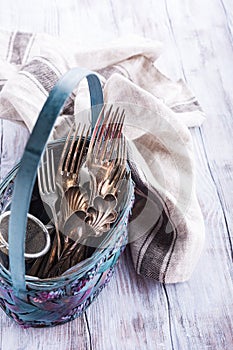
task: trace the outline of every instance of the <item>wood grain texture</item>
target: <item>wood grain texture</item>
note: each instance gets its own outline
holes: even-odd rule
[[[203,255],[190,281],[183,284],[165,286],[143,278],[135,274],[128,249],[120,261],[115,275],[109,285],[101,294],[98,299],[87,311],[83,317],[63,326],[38,330],[34,329],[22,330],[1,312],[1,349],[40,349],[92,349],[96,350],[133,349],[198,350],[202,349],[219,350],[232,348],[233,340],[232,232],[233,228],[233,157],[232,121],[233,101],[231,92],[233,76],[233,15],[231,0],[199,0],[123,1],[98,0],[93,2],[87,0],[45,1],[0,0],[0,27],[7,30],[15,29],[44,32],[74,39],[79,45],[102,43],[126,34],[135,34],[164,41],[165,52],[157,64],[162,71],[175,79],[185,79],[201,103],[207,115],[207,120],[201,129],[192,130],[197,168],[197,190],[206,225],[206,243]],[[5,121],[0,123],[1,131],[1,177],[5,174],[22,152],[27,133],[24,128]],[[15,133],[19,133],[17,145],[12,145]]]
[[[129,250],[127,250],[120,261],[115,275],[110,284],[101,295],[97,303],[93,304],[91,308],[87,311],[87,315],[90,326],[90,331],[93,347],[93,349],[171,349],[171,340],[170,336],[168,306],[163,287],[162,285],[151,280],[148,280],[140,276],[136,276],[132,264]]]
[[[6,350],[14,349],[17,350],[27,349],[48,350],[78,350],[76,349],[85,350],[91,350],[89,334],[87,330],[87,325],[85,315],[82,317],[64,325],[55,328],[37,329],[26,329],[24,330],[16,326],[12,321],[5,317],[4,318],[1,312],[1,343],[0,348]]]

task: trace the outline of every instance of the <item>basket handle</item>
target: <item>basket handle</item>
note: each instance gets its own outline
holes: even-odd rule
[[[73,68],[62,77],[51,91],[42,109],[29,139],[27,143],[15,181],[11,208],[11,212],[9,224],[9,254],[10,268],[13,288],[16,295],[22,298],[26,290],[25,273],[24,247],[27,218],[32,193],[41,156],[45,147],[51,131],[54,125],[56,119],[69,96],[82,79],[86,77],[88,82],[92,111],[92,129],[95,124],[103,104],[103,97],[101,85],[98,77],[94,73],[82,68]]]

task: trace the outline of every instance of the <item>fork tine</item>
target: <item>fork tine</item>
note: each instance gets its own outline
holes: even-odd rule
[[[114,150],[118,145],[118,140],[121,134],[122,129],[124,120],[124,111],[123,111],[120,116],[119,109],[118,107],[115,113],[110,122],[112,123],[112,128],[110,128],[110,130],[108,134],[108,139],[111,139],[111,145],[110,150],[108,150],[107,149],[108,142],[107,141],[109,140],[106,140],[105,145],[105,150],[102,154],[102,156],[101,160],[105,159],[112,160],[113,158],[113,154]],[[107,152],[107,151],[108,151],[108,155]]]
[[[46,152],[44,152],[44,153],[41,166],[41,174],[40,183],[42,190],[43,193],[48,193],[48,188],[46,180],[45,168],[47,161]]]
[[[114,118],[114,114],[112,112],[112,114],[109,121],[105,123],[105,131],[104,129],[105,134],[101,141],[100,142],[98,146],[99,146],[96,152],[95,156],[101,161],[103,160],[106,154],[107,149],[108,145],[108,141],[111,137],[111,135],[113,127]]]
[[[122,178],[125,172],[125,167],[126,153],[127,151],[125,139],[123,135],[122,134],[118,143],[117,152],[117,157],[113,172],[111,174],[109,178],[109,183],[112,183],[113,181],[117,184]]]
[[[100,126],[104,117],[105,105],[103,105],[103,106],[98,117],[95,127],[93,131],[92,137],[89,145],[88,152],[89,153],[91,154],[93,148],[96,140],[97,135],[99,131]]]
[[[109,121],[106,118],[105,129],[105,133],[104,137],[101,141],[98,148],[97,148],[95,156],[101,161],[103,161],[106,156],[107,150],[109,145],[108,142],[109,140],[113,140],[113,144],[115,140],[113,138],[115,127],[116,129],[116,122],[118,119],[118,114],[119,108],[116,108],[118,109],[114,112],[112,114]]]
[[[125,117],[125,111],[123,110],[120,116],[119,120],[118,125],[115,131],[115,138],[120,138],[122,137],[122,133]]]
[[[38,179],[38,183],[39,191],[42,193],[44,193],[44,189],[42,187],[42,180],[41,169],[41,165],[38,170],[38,175],[37,173]]]
[[[68,154],[66,158],[65,165],[63,170],[66,172],[69,172],[69,165],[71,157],[74,147],[74,146],[78,132],[81,124],[79,123],[76,129],[75,128],[75,132],[73,136],[71,144],[69,148]]]
[[[124,136],[125,135],[122,135],[122,139],[121,152],[120,161],[119,165],[120,169],[118,180],[118,181],[122,178],[124,173],[125,173],[126,167],[127,151],[127,147],[126,140]]]
[[[54,157],[54,153],[52,148],[51,153],[51,162],[52,178],[52,184],[51,188],[53,192],[56,192],[56,188],[55,177],[56,176],[55,171]]]
[[[114,132],[117,126],[118,121],[119,117],[119,107],[118,107],[115,112],[113,112],[111,117],[108,123],[108,126],[106,132],[105,139],[109,139],[110,137],[110,139],[114,136]]]
[[[118,117],[115,122],[115,126],[113,136],[113,138],[119,138],[122,132],[124,120],[125,118],[125,114],[124,109],[121,114],[122,115],[118,114]]]
[[[53,149],[50,150],[50,152],[48,148],[46,150],[47,167],[47,171],[48,187],[48,191],[51,192],[56,192],[55,177],[55,171],[54,160],[54,156]]]
[[[111,105],[109,110],[106,113],[104,119],[100,128],[99,127],[99,132],[96,137],[96,142],[94,146],[93,153],[93,157],[97,157],[95,156],[99,153],[102,143],[104,134],[106,131],[106,126],[108,125],[107,121],[108,121],[109,116],[111,113],[113,106]]]
[[[115,146],[117,142],[117,138],[119,138],[121,134],[123,123],[124,121],[123,112],[119,118],[117,118],[115,125],[113,136],[114,142],[113,141],[109,152],[108,160],[113,158],[113,154],[115,147]]]
[[[101,142],[103,137],[106,132],[106,125],[108,125],[108,120],[110,115],[111,115],[113,107],[113,105],[111,105],[109,109],[110,110],[107,110],[106,114],[105,114],[101,129],[100,130],[100,131],[96,139],[96,140]]]
[[[76,145],[74,153],[72,159],[72,163],[70,169],[70,173],[73,173],[74,171],[75,164],[76,162],[77,156],[80,146],[82,138],[83,133],[85,128],[85,125],[84,125],[80,136],[79,137],[78,141]],[[74,143],[73,142],[72,149],[73,150]],[[77,135],[76,133],[75,138],[76,140]],[[80,128],[80,123],[79,126]]]
[[[125,111],[123,110],[121,114],[121,115],[119,123],[120,125],[118,135],[119,137],[122,133],[123,127],[125,119]]]
[[[118,142],[118,146],[116,152],[116,165],[115,163],[116,168],[118,168],[122,165],[123,153],[124,144],[123,143],[123,139],[122,135],[121,135]]]
[[[121,163],[122,151],[122,137],[120,137],[119,140],[117,149],[116,153],[117,152],[116,166],[118,167]]]
[[[108,123],[105,123],[109,125],[108,126],[106,132],[105,139],[112,138],[113,134],[114,136],[114,131],[117,125],[119,114],[119,107],[118,107],[115,112],[113,112]]]
[[[118,156],[119,164],[121,164],[123,159],[124,155],[125,139],[123,134],[122,133],[124,118],[125,118],[124,111],[123,111],[121,115],[119,123],[119,127],[117,131],[116,129],[116,138],[120,139],[119,140],[119,146],[117,152],[118,150]]]
[[[75,169],[76,174],[78,173],[81,165],[82,157],[86,146],[88,135],[89,137],[90,128],[91,127],[89,127],[85,135],[85,137],[83,141],[82,147],[80,153],[78,163],[76,167],[76,171]],[[82,137],[83,137],[84,132],[85,128],[85,124],[83,130],[82,135],[81,137],[80,135],[80,140],[81,138]]]
[[[59,173],[62,173],[64,163],[65,159],[65,156],[67,151],[68,145],[70,141],[73,130],[73,126],[74,126],[73,124],[67,136],[62,152],[59,163],[58,170]]]
[[[122,157],[124,164],[126,162],[127,158],[127,142],[125,137],[123,134],[124,145],[123,154],[123,159]]]
[[[52,166],[49,154],[48,146],[46,149],[46,155],[47,165],[46,170],[47,168],[47,174],[48,188],[48,192],[54,191],[53,190],[51,180],[51,176],[50,165]]]
[[[120,177],[121,177],[123,172],[124,172],[127,156],[127,147],[126,140],[123,134],[122,137],[122,148],[121,153],[120,166],[121,170],[120,173]]]

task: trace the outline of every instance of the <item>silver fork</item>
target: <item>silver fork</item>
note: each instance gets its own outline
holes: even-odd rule
[[[114,166],[108,178],[105,179],[102,183],[100,188],[99,189],[99,194],[104,197],[107,193],[112,193],[115,197],[120,187],[122,187],[126,173],[126,165],[127,153],[126,140],[124,136],[125,135],[121,135],[119,139],[115,162],[114,161]]]
[[[53,149],[49,150],[47,147],[44,153],[41,164],[38,170],[38,184],[41,200],[49,206],[51,210],[54,222],[56,232],[57,244],[57,256],[59,260],[61,250],[61,239],[60,235],[58,222],[58,218],[55,206],[58,198],[56,187],[55,177],[54,158]]]
[[[117,108],[115,112],[112,112],[112,105],[104,117],[104,108],[103,108],[95,126],[88,150],[86,163],[91,176],[91,186],[90,203],[92,204],[95,197],[100,194],[103,195],[112,192],[108,192],[112,189],[112,181],[108,182],[114,178],[119,180],[119,179],[125,165],[125,142],[122,136],[123,123],[125,116],[125,112],[119,113],[119,108]],[[113,176],[116,172],[117,177]]]
[[[77,141],[77,138],[80,128],[80,122],[75,130],[73,137],[72,136],[73,130],[73,126],[68,135],[62,151],[61,157],[59,162],[58,169],[56,177],[56,183],[60,190],[62,196],[61,205],[60,226],[64,234],[64,227],[67,219],[71,216],[74,211],[80,210],[85,212],[88,206],[88,202],[89,198],[87,193],[84,189],[79,182],[80,172],[81,167],[85,149],[90,131],[90,126],[85,132],[86,126],[84,125]],[[69,236],[64,238],[64,244],[63,251],[65,250],[68,244],[69,240]]]
[[[79,137],[78,141],[76,140],[80,127],[80,122],[74,132],[73,138],[72,136],[73,130],[73,126],[68,135],[65,143],[63,149],[60,160],[56,177],[56,183],[60,190],[62,195],[71,187],[76,186],[78,182],[79,171],[82,164],[82,160],[90,130],[90,126],[85,134],[86,125],[84,125],[81,133]]]

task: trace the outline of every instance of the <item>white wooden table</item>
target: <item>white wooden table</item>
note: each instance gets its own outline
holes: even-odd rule
[[[233,97],[232,93],[233,77],[233,12],[231,0],[151,0],[137,1],[121,0],[115,1],[57,0],[0,0],[0,27],[7,30],[42,31],[66,37],[73,36],[81,44],[86,42],[101,43],[126,34],[132,33],[163,41],[165,50],[159,66],[166,74],[175,79],[181,77],[187,82],[198,98],[208,117],[203,127],[192,130],[197,166],[197,179],[198,197],[204,214],[206,226],[206,245],[200,261],[190,281],[186,283],[166,286],[143,278],[135,274],[128,251],[124,255],[120,261],[114,278],[98,299],[82,317],[62,326],[44,329],[21,329],[0,311],[1,332],[0,337],[0,349],[5,350],[52,350],[91,349],[96,350],[127,349],[204,350],[229,350],[233,348],[233,287],[232,283],[233,177]],[[12,133],[16,132],[11,124],[1,121],[1,174],[10,167],[17,157],[16,146],[11,144]]]

